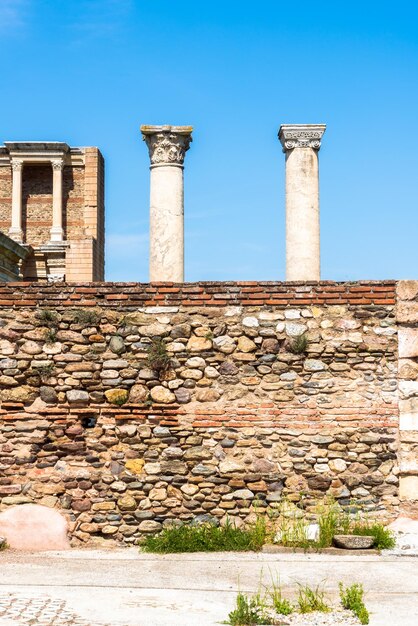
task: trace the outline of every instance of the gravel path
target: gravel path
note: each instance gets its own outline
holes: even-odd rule
[[[360,623],[358,619],[349,611],[338,610],[327,613],[314,612],[309,614],[295,614],[289,617],[288,621],[283,621],[282,624],[288,626],[337,626],[335,625],[344,626],[358,626]]]

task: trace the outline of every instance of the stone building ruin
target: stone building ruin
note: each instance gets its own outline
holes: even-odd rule
[[[97,147],[73,148],[62,142],[5,142],[4,146],[0,147],[0,230],[28,253],[21,260],[20,274],[24,280],[35,281],[43,280],[96,281],[104,279],[104,161]]]
[[[72,544],[110,538],[129,544],[172,523],[206,519],[250,521],[255,511],[277,507],[285,496],[294,502],[332,497],[345,506],[355,499],[365,510],[389,520],[401,514],[418,518],[418,281],[320,281],[318,153],[325,125],[282,125],[278,134],[286,158],[286,281],[184,282],[183,190],[185,155],[191,144],[191,126],[141,126],[149,151],[151,172],[150,215],[150,283],[92,282],[103,274],[103,165],[97,148],[74,149],[62,144],[5,144],[0,153],[0,247],[8,254],[0,269],[0,379],[0,510],[30,502],[57,509],[69,519]],[[153,345],[163,346],[166,367],[162,368],[150,357]],[[76,250],[90,251],[82,273]],[[25,282],[13,282],[19,260]],[[45,281],[59,274],[66,281],[53,285]],[[65,165],[53,170],[51,159]],[[295,349],[303,336],[303,349]]]

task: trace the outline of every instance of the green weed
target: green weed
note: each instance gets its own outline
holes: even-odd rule
[[[48,344],[52,344],[56,343],[57,339],[57,333],[56,329],[52,327],[53,328],[47,328],[45,331],[45,342]]]
[[[326,602],[325,592],[319,586],[312,588],[307,585],[303,585],[299,584],[298,600],[297,601],[300,613],[308,613],[316,611],[327,613],[331,610],[330,606]]]
[[[50,327],[57,326],[59,321],[59,316],[56,312],[49,309],[41,309],[36,312],[36,317],[42,322],[46,325]]]
[[[100,321],[101,317],[101,313],[95,310],[77,309],[72,312],[73,321],[78,324],[90,325],[93,326],[97,325]]]
[[[164,341],[161,337],[156,337],[151,340],[151,344],[147,350],[147,362],[150,368],[159,375],[163,374],[166,371],[170,368],[171,364],[171,359],[168,354],[166,345]]]
[[[363,599],[364,592],[362,584],[354,584],[348,587],[344,588],[343,584],[340,581],[339,585],[341,604],[345,609],[350,610],[357,616],[361,624],[369,624],[369,614],[364,604]]]
[[[172,526],[164,529],[158,534],[145,537],[141,546],[146,552],[162,553],[229,551],[259,551],[265,542],[266,529],[264,520],[260,518],[255,524],[245,529],[240,529],[228,522],[223,526],[217,526],[210,524]]]
[[[305,333],[298,336],[288,343],[288,348],[291,353],[296,354],[301,354],[306,353],[309,341]]]
[[[266,611],[267,608],[264,599],[258,594],[252,597],[249,597],[242,593],[238,593],[236,600],[236,606],[234,610],[229,613],[228,619],[225,623],[232,626],[265,625],[270,625],[275,623]]]
[[[355,535],[369,535],[375,537],[374,546],[379,550],[395,548],[396,543],[395,536],[391,530],[380,523],[374,522],[369,522],[367,521],[363,523],[355,523],[350,532]]]
[[[294,607],[289,600],[283,597],[282,591],[279,583],[273,583],[269,595],[274,609],[278,614],[285,615],[289,615],[294,611]]]

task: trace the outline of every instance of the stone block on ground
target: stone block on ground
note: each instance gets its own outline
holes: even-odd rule
[[[337,547],[349,550],[368,549],[373,547],[374,541],[374,536],[348,535],[335,535],[333,538],[334,543]]]
[[[66,519],[56,510],[44,506],[32,504],[24,504],[12,507],[0,513],[0,533],[6,540],[9,547],[18,550],[33,551],[66,550],[71,547],[67,536],[68,526]]]

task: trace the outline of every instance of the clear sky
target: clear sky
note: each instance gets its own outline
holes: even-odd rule
[[[106,160],[106,279],[147,281],[148,267],[149,158],[139,131],[140,124],[190,124],[194,126],[194,142],[185,159],[185,196],[186,280],[275,280],[284,278],[284,156],[276,136],[280,123],[327,123],[320,153],[322,273],[324,279],[369,279],[418,277],[418,5],[411,0],[386,1],[178,0],[0,0],[0,98],[1,142],[9,140],[57,140],[75,146],[98,145]]]

